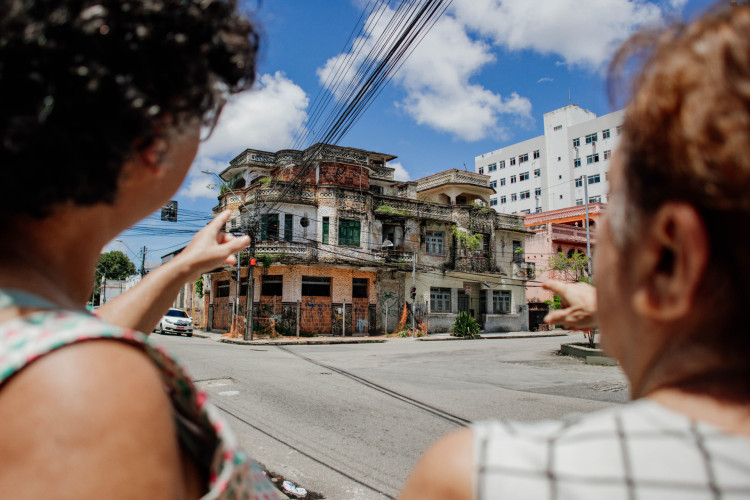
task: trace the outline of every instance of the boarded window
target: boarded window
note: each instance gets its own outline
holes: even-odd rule
[[[360,246],[360,220],[339,219],[339,223],[338,244],[346,246]]]
[[[218,298],[225,297],[229,297],[230,291],[230,283],[227,279],[223,281],[218,281],[216,287],[216,297]]]
[[[325,296],[329,297],[331,294],[331,277],[321,277],[313,276],[315,277],[302,276],[302,296]]]
[[[283,280],[281,275],[267,275],[262,277],[261,292],[261,296],[281,296],[283,288],[282,289]]]
[[[368,298],[368,280],[360,278],[353,278],[352,289],[352,298]]]

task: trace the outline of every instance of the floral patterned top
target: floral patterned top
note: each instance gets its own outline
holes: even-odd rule
[[[197,389],[183,369],[161,349],[150,344],[147,335],[114,326],[86,312],[49,310],[37,312],[0,324],[0,389],[15,374],[41,357],[69,345],[92,340],[106,340],[124,342],[139,348],[155,363],[162,375],[165,390],[170,397],[180,441],[192,455],[200,467],[209,472],[208,492],[203,496],[202,500],[226,500],[233,499],[276,500],[286,498],[268,479],[259,465],[240,450],[236,438],[214,406],[207,402],[205,394]],[[10,305],[37,307],[52,307],[42,300],[22,292],[0,290],[0,308]]]

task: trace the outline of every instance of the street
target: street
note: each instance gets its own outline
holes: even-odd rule
[[[245,346],[224,344],[206,339],[153,335],[152,339],[182,361],[199,386],[208,393],[211,401],[224,411],[244,447],[268,469],[331,500],[395,498],[421,453],[437,438],[471,421],[495,418],[528,421],[559,417],[572,412],[589,412],[627,401],[624,376],[618,367],[586,365],[577,359],[555,355],[561,343],[582,341],[582,336],[464,341],[427,342],[396,338],[382,344],[299,346]]]

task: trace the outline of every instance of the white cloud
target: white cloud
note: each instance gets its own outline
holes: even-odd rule
[[[639,0],[534,0],[454,0],[452,10],[457,19],[467,27],[489,38],[496,44],[512,51],[532,50],[541,54],[555,54],[561,56],[567,65],[597,71],[603,67],[619,44],[640,26],[647,24],[660,24],[663,19],[662,9],[655,4]],[[684,5],[684,0],[670,0],[673,7]]]
[[[408,181],[412,179],[408,171],[404,168],[402,164],[398,162],[390,162],[386,165],[390,168],[394,168],[395,170],[394,175],[394,179],[398,181]]]
[[[550,77],[541,77],[537,82],[537,83],[550,82],[554,82],[554,79]]]
[[[307,117],[308,98],[304,90],[280,72],[262,75],[252,90],[232,97],[223,110],[217,125],[209,140],[201,144],[197,157],[191,168],[190,173],[179,194],[194,199],[202,197],[215,198],[219,191],[207,187],[211,185],[216,186],[220,181],[216,177],[203,174],[203,170],[219,173],[227,167],[226,156],[233,157],[247,148],[275,151],[289,147],[293,142],[297,133],[302,133],[301,127]]]
[[[261,76],[253,90],[236,95],[228,102],[210,139],[202,145],[199,155],[215,156],[241,152],[247,147],[272,151],[283,149],[291,145],[301,125],[307,117],[308,98],[304,90],[279,71],[274,74],[265,74]]]
[[[483,67],[495,61],[495,57],[490,51],[491,47],[484,42],[471,39],[462,24],[453,17],[443,16],[405,62],[394,79],[406,92],[406,97],[396,105],[420,123],[436,130],[449,133],[460,139],[474,141],[490,136],[499,138],[507,135],[507,128],[501,121],[504,115],[510,116],[515,123],[525,123],[531,120],[531,103],[525,98],[513,92],[508,98],[469,81]],[[389,9],[375,23],[372,16],[366,24],[366,38],[355,41],[353,46],[362,45],[355,56],[348,54],[340,54],[328,60],[324,66],[318,69],[318,77],[321,85],[326,85],[339,98],[354,75],[352,71],[347,72],[337,89],[338,81],[329,79],[338,63],[353,58],[347,63],[355,66],[363,61],[393,15],[393,11]]]

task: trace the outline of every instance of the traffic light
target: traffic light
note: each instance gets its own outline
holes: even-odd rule
[[[257,263],[256,258],[250,258],[249,261],[249,266],[254,267],[255,267]]]
[[[410,293],[411,299],[415,299],[416,297],[416,287],[412,287]]]

